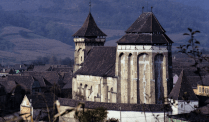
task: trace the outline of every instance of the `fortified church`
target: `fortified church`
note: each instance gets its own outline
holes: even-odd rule
[[[107,35],[99,29],[90,11],[89,14],[81,28],[74,34],[75,49],[74,60],[75,58],[74,71],[74,76],[72,82],[72,95],[73,99],[81,99],[89,101],[115,103],[150,104],[162,104],[167,103],[166,99],[171,91],[173,86],[172,73],[172,60],[171,49],[173,41],[165,34],[165,31],[158,21],[154,14],[151,12],[143,12],[132,25],[125,31],[125,35],[117,41],[117,47],[110,47],[104,46]]]

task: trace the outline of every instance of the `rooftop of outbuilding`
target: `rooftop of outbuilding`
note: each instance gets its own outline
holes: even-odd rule
[[[170,94],[169,93],[169,98],[176,100],[198,100],[198,99],[195,94],[193,90],[191,85],[190,84],[187,80],[187,78],[185,74],[184,70],[182,70],[180,75],[175,86],[172,90]]]

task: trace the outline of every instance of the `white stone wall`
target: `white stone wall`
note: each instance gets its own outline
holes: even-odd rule
[[[146,52],[150,52],[161,53],[170,51],[171,50],[167,50],[167,46],[159,46],[155,45],[157,46],[146,45],[142,46],[144,45],[118,45],[117,48],[117,52],[131,52],[129,53],[133,52],[137,52],[139,53]]]
[[[73,99],[78,99],[75,97],[75,93],[79,93],[80,92],[84,97],[85,95],[85,100],[88,101],[106,102],[110,102],[114,103],[116,102],[117,86],[117,78],[107,77],[106,78],[97,76],[81,75],[77,75],[76,78],[73,78],[72,83],[73,87],[72,91],[73,95]]]
[[[166,117],[168,113],[160,112],[151,112],[135,111],[123,111],[119,112],[121,111],[108,110],[107,119],[113,118],[117,119],[121,122],[165,122],[168,118]],[[165,121],[164,120],[164,115],[165,117]]]
[[[123,111],[119,112],[121,111],[111,110],[107,110],[108,114],[107,115],[107,120],[111,118],[114,118],[120,120],[120,122],[156,122],[154,121],[160,122],[164,122],[164,116],[165,116],[165,120],[169,119],[166,117],[167,113],[168,115],[169,113],[159,112],[151,112],[135,111]],[[61,122],[68,121],[72,122],[76,122],[76,118],[75,120],[74,117],[75,111],[68,113],[61,117],[59,117],[59,121]],[[64,106],[60,106],[60,112],[62,112],[66,110],[67,109],[71,109],[74,107]],[[80,110],[82,110],[81,108]]]
[[[129,103],[129,99],[130,99],[130,103],[138,103],[154,104],[156,103],[155,92],[156,87],[155,74],[156,70],[155,67],[155,59],[156,55],[160,55],[159,54],[163,56],[163,60],[161,64],[161,66],[162,72],[160,73],[162,77],[160,78],[163,86],[161,87],[160,91],[164,92],[159,94],[164,94],[163,97],[166,98],[167,96],[167,79],[169,79],[168,68],[169,67],[168,62],[168,54],[171,50],[167,48],[170,46],[164,45],[160,45],[162,46],[156,45],[153,46],[149,45],[117,45],[116,63],[115,68],[115,74],[118,78],[118,91],[117,102],[120,103]],[[132,56],[129,58],[130,54]],[[130,67],[129,65],[130,62]],[[167,102],[166,100],[165,103]]]

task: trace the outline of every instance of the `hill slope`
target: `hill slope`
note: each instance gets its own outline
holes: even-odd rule
[[[30,30],[24,28],[11,26],[7,26],[1,30],[0,37],[0,58],[4,63],[5,64],[19,63],[22,61],[27,61],[34,60],[39,56],[48,56],[50,57],[55,56],[59,59],[63,59],[66,57],[74,58],[73,57],[74,50],[72,46],[68,45],[57,40],[52,39],[48,39],[44,37],[35,34]]]

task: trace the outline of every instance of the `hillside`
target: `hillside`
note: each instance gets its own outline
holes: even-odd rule
[[[46,38],[35,34],[30,30],[24,28],[11,26],[7,26],[2,29],[0,35],[0,58],[4,65],[8,64],[19,63],[22,61],[29,61],[37,59],[37,57],[42,56],[42,57],[46,56],[50,57],[54,56],[58,58],[59,59],[63,59],[67,57],[73,58],[74,48],[71,46],[63,43],[57,40],[51,39]]]
[[[48,55],[46,56],[58,55],[65,56],[72,53],[67,52],[65,48],[55,47],[58,45],[64,45],[73,50],[74,44],[72,35],[81,27],[87,16],[89,11],[89,0],[79,0],[75,1],[71,0],[9,0],[0,0],[0,29],[2,29],[1,36],[1,43],[0,50],[3,51],[1,57],[5,60],[9,58],[17,62],[23,59],[31,60],[35,58],[39,55]],[[92,4],[91,11],[94,18],[100,29],[107,34],[107,41],[105,45],[110,46],[116,45],[116,41],[124,35],[124,31],[133,23],[142,12],[142,6],[145,6],[144,11],[151,11],[151,6],[154,7],[152,11],[166,31],[167,35],[174,41],[173,48],[175,51],[175,47],[188,41],[188,37],[182,35],[187,31],[188,26],[194,30],[200,30],[202,34],[197,34],[196,38],[200,41],[202,47],[203,47],[208,51],[209,39],[207,38],[209,29],[209,12],[200,6],[206,1],[202,0],[201,4],[195,4],[196,0],[186,0],[182,3],[181,0],[151,0],[147,1],[143,0],[103,0],[92,0]],[[19,31],[19,34],[12,34],[9,29],[14,30],[9,27],[6,32],[10,35],[4,34],[4,29],[9,26],[24,28],[29,30],[32,32]],[[19,55],[19,53],[26,55],[33,54],[33,56],[26,57]],[[14,56],[17,56],[16,61]],[[46,47],[47,44],[50,47]],[[47,43],[52,42],[54,43]],[[64,53],[57,53],[62,52]]]

